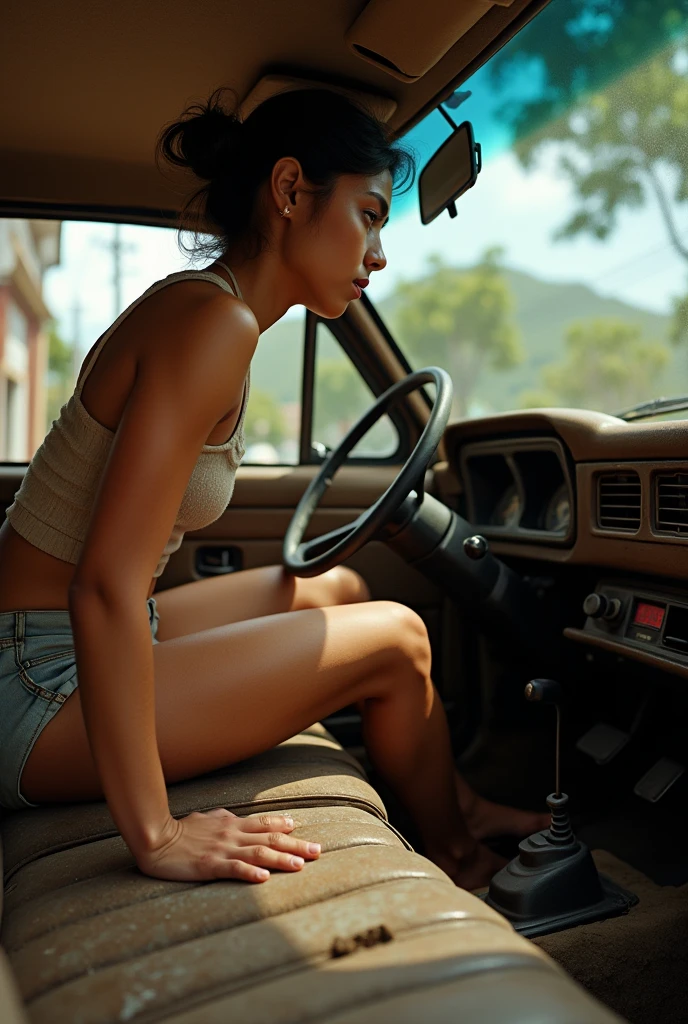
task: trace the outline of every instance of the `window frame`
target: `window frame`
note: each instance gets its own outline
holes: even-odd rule
[[[372,359],[366,361],[362,358],[360,345],[353,344],[353,329],[341,318],[327,319],[306,309],[304,337],[299,456],[299,465],[318,465],[323,461],[312,451],[315,377],[316,368],[317,330],[320,323],[326,326],[371,392],[374,401],[394,383]],[[412,427],[408,416],[398,404],[387,413],[397,431],[398,443],[395,451],[388,456],[348,456],[344,465],[396,465],[405,461],[412,450]],[[374,314],[391,345],[397,358],[408,373],[412,371],[407,361],[376,314]],[[373,306],[366,297],[366,305],[371,312]],[[425,397],[431,406],[426,393]]]

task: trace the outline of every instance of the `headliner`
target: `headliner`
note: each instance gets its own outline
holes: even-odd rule
[[[4,0],[0,16],[0,86],[4,100],[0,112],[0,212],[15,216],[72,215],[171,224],[195,180],[170,170],[164,178],[154,164],[154,143],[163,124],[177,118],[188,103],[203,100],[219,85],[231,85],[243,101],[266,73],[293,74],[376,93],[395,101],[389,122],[397,138],[417,123],[547,3],[541,0],[459,0],[479,8],[480,18],[417,82],[403,82],[356,55],[343,38],[365,5],[358,0],[276,3],[272,0],[127,0],[116,3],[42,0]],[[389,32],[400,31],[405,22],[396,16]]]

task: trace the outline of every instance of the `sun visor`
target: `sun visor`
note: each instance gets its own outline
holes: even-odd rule
[[[366,106],[380,121],[387,122],[397,108],[396,100],[381,94],[339,86],[323,80],[307,79],[289,75],[270,74],[262,77],[256,84],[240,105],[239,116],[244,121],[254,109],[263,102],[274,95],[284,92],[307,88],[326,88],[344,95]]]
[[[358,56],[403,82],[415,82],[431,69],[476,22],[494,6],[509,7],[514,0],[413,0],[370,0],[345,35],[345,42]]]

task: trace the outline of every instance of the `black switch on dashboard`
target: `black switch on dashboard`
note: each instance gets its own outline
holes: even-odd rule
[[[621,601],[617,598],[608,598],[604,594],[596,593],[591,593],[585,599],[583,605],[583,609],[586,615],[592,618],[601,618],[607,621],[612,621],[620,615],[622,608]]]

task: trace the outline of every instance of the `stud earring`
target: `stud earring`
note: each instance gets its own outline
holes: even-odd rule
[[[282,211],[280,211],[280,216],[283,216],[290,213],[288,206],[285,206],[284,210]]]

